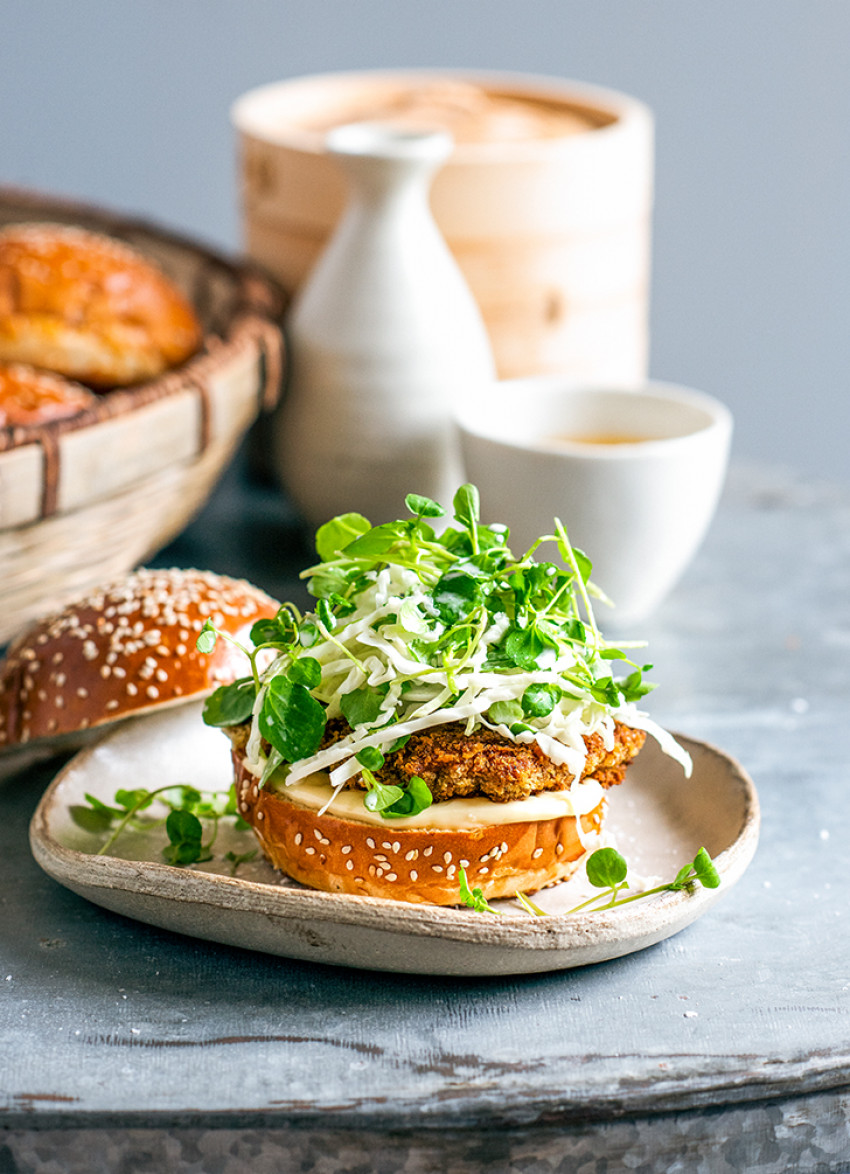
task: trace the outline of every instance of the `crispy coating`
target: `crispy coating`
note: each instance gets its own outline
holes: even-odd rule
[[[574,780],[569,768],[554,764],[535,743],[516,743],[485,727],[466,736],[463,723],[451,723],[413,734],[404,747],[387,757],[384,766],[374,774],[382,783],[405,785],[414,774],[424,778],[436,802],[463,796],[482,795],[496,802],[520,800],[544,791],[567,789]],[[627,766],[644,744],[645,732],[616,723],[613,749],[606,751],[600,733],[584,737],[588,757],[581,778],[594,777],[604,788],[621,783]],[[326,745],[348,733],[347,724],[334,720],[327,726]],[[359,775],[350,781],[352,785],[366,787]]]

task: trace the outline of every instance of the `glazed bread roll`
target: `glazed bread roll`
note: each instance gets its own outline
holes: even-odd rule
[[[80,229],[56,224],[18,224],[0,231],[0,362],[19,362],[50,370],[98,388],[129,385],[151,379],[186,360],[200,345],[202,334],[195,312],[183,295],[156,265],[121,242]]]
[[[45,424],[53,420],[70,417],[96,404],[97,399],[89,390],[62,377],[21,364],[0,365],[0,428],[29,427]]]
[[[154,709],[190,701],[250,671],[246,656],[226,640],[219,640],[213,655],[200,655],[194,643],[207,616],[229,635],[244,641],[256,619],[274,617],[279,605],[263,591],[247,582],[206,571],[143,568],[95,591],[41,621],[13,642],[0,666],[0,753],[29,743],[55,741]]]

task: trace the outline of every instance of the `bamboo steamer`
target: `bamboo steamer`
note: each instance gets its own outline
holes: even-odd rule
[[[22,221],[69,223],[119,238],[156,261],[192,300],[206,333],[202,350],[181,367],[152,382],[99,396],[94,409],[40,427],[0,429],[0,646],[28,623],[126,571],[154,553],[180,532],[203,504],[262,405],[272,407],[279,389],[282,363],[281,296],[274,284],[249,265],[236,265],[203,248],[140,222],[80,205],[0,188],[0,225]]]
[[[435,180],[431,198],[433,213],[468,282],[485,319],[501,378],[540,372],[564,372],[574,379],[632,384],[646,379],[648,359],[648,310],[653,163],[652,115],[642,103],[613,91],[546,78],[401,71],[318,75],[273,84],[247,93],[234,104],[232,117],[240,137],[244,238],[247,254],[266,267],[290,291],[297,290],[338,218],[345,201],[344,180],[324,150],[324,136],[331,125],[368,119],[447,127],[455,136],[455,152]]]

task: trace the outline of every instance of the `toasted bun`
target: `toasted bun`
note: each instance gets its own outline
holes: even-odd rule
[[[234,747],[233,756],[240,814],[251,826],[267,858],[277,869],[307,886],[321,890],[436,905],[459,904],[459,868],[465,869],[470,888],[480,888],[487,899],[533,892],[572,875],[584,853],[573,817],[493,825],[467,830],[400,828],[388,820],[381,826],[320,814],[291,800],[286,794],[263,789],[245,767],[242,752]],[[606,804],[604,799],[592,812],[580,818],[586,834],[601,830]]]
[[[113,239],[76,228],[52,224],[24,224],[10,227],[0,233],[0,361],[25,363],[44,368],[97,387],[128,385],[152,378],[187,359],[201,344],[201,329],[191,305],[173,283],[148,259]]]
[[[95,405],[97,398],[85,388],[62,377],[21,364],[0,365],[0,427],[32,427],[48,423],[53,420],[72,416]]]
[[[89,729],[161,706],[183,702],[249,673],[247,657],[222,638],[211,655],[200,654],[194,644],[206,617],[234,637],[246,637],[254,620],[275,615],[279,605],[260,590],[243,581],[196,570],[158,570],[142,569],[42,621],[13,643],[0,670],[0,751]]]

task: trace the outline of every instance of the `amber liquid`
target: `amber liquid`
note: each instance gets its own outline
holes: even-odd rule
[[[556,434],[546,438],[548,442],[555,444],[581,444],[603,446],[642,443],[652,439],[651,437],[616,433],[591,433],[582,435],[562,434]]]

